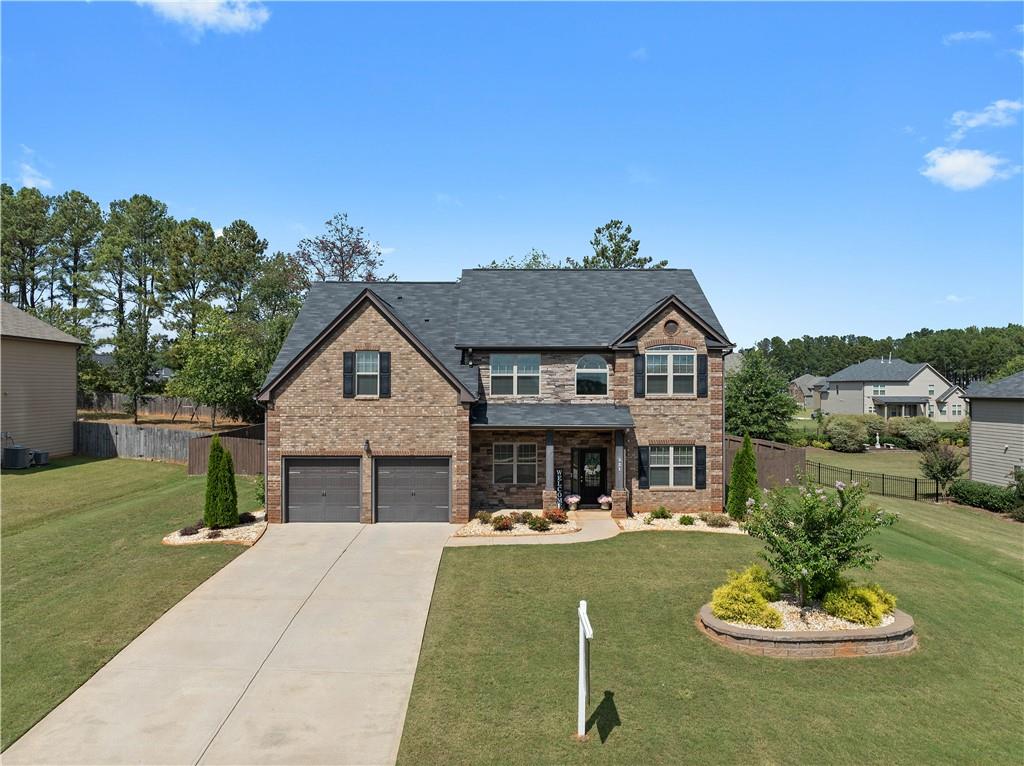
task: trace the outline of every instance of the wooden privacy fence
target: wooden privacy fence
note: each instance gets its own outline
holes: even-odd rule
[[[188,399],[162,396],[148,396],[141,401],[139,407],[139,415],[172,417],[176,414],[178,419],[189,420],[194,414],[197,418],[210,419],[212,408],[205,405],[198,405]],[[131,397],[121,393],[88,394],[80,391],[77,396],[78,409],[120,413],[125,411],[125,407],[131,403]],[[224,413],[218,413],[221,419]]]
[[[868,472],[839,467],[808,460],[806,464],[806,474],[817,483],[833,486],[839,481],[850,484],[855,481],[865,485],[870,493],[884,496],[915,500],[937,500],[939,493],[939,484],[933,480]]]
[[[758,486],[766,488],[784,484],[787,479],[793,482],[797,482],[804,468],[805,458],[805,449],[781,443],[758,439],[752,439],[757,464]],[[734,458],[742,446],[743,438],[731,435],[725,435],[725,482],[728,484]]]
[[[120,424],[96,423],[76,421],[74,430],[75,454],[103,458],[139,458],[184,463],[188,460],[190,442],[198,434],[189,431]]]
[[[235,473],[246,475],[262,475],[264,471],[264,424],[260,424],[222,432],[219,435],[222,446],[232,455]],[[209,452],[212,434],[193,439],[188,443],[188,475],[205,474],[208,466]]]

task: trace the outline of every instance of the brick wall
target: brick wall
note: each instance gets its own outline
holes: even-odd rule
[[[362,457],[362,522],[372,522],[372,456],[450,456],[452,460],[452,521],[468,521],[469,503],[469,436],[468,405],[459,404],[459,393],[378,310],[367,303],[346,320],[289,378],[275,389],[267,417],[267,505],[269,521],[282,521],[282,456],[306,455]],[[357,350],[391,351],[392,357],[392,397],[384,399],[342,398],[342,352]],[[364,442],[369,440],[370,455],[364,454]]]

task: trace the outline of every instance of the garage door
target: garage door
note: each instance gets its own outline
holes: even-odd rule
[[[449,518],[449,491],[450,479],[448,458],[381,458],[376,461],[377,522],[447,522]]]
[[[360,502],[359,459],[320,458],[286,458],[286,522],[358,522],[360,518]]]

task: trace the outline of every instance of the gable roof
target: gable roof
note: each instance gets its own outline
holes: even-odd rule
[[[796,385],[805,395],[809,394],[814,388],[827,383],[827,378],[808,374],[803,374],[792,380],[791,383]]]
[[[673,296],[705,325],[720,345],[732,345],[691,270],[687,269],[642,270],[498,269],[464,269],[459,285],[458,322],[455,345],[461,348],[608,348],[634,327],[640,325]]]
[[[970,385],[966,391],[966,396],[970,399],[1024,399],[1024,371],[1022,371],[990,383],[982,381],[978,381]]]
[[[936,399],[937,402],[944,402],[950,397],[958,390],[963,393],[962,387],[956,384],[953,384],[940,395]]]
[[[0,304],[0,335],[34,340],[83,345],[82,341],[15,307],[4,300]]]
[[[302,308],[268,374],[258,398],[265,398],[275,383],[301,361],[331,331],[365,300],[372,302],[456,387],[462,390],[465,398],[475,401],[479,378],[477,369],[461,363],[461,352],[454,347],[455,300],[456,283],[342,282],[318,282],[311,286]]]
[[[849,366],[834,374],[828,376],[828,382],[907,382],[929,365],[925,363],[910,363],[900,359],[885,360],[873,358]]]

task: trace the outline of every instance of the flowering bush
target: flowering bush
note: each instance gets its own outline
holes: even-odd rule
[[[553,509],[544,511],[543,515],[553,523],[556,524],[564,524],[568,522],[568,518],[566,512],[560,509]]]
[[[514,525],[513,519],[507,515],[494,515],[490,524],[495,531],[511,531]]]
[[[746,527],[749,534],[765,543],[763,555],[774,575],[797,594],[801,605],[820,597],[839,584],[841,573],[852,568],[870,569],[880,557],[864,539],[873,532],[896,522],[896,516],[864,504],[865,488],[854,481],[849,487],[837,481],[835,492],[827,491],[805,478],[805,483],[795,491],[787,487],[777,487],[754,503]]]
[[[570,506],[574,505],[578,505],[582,498],[579,495],[571,494],[564,498],[565,503]]]
[[[603,494],[597,498],[597,502],[603,505],[612,503],[612,498],[607,495]]]

